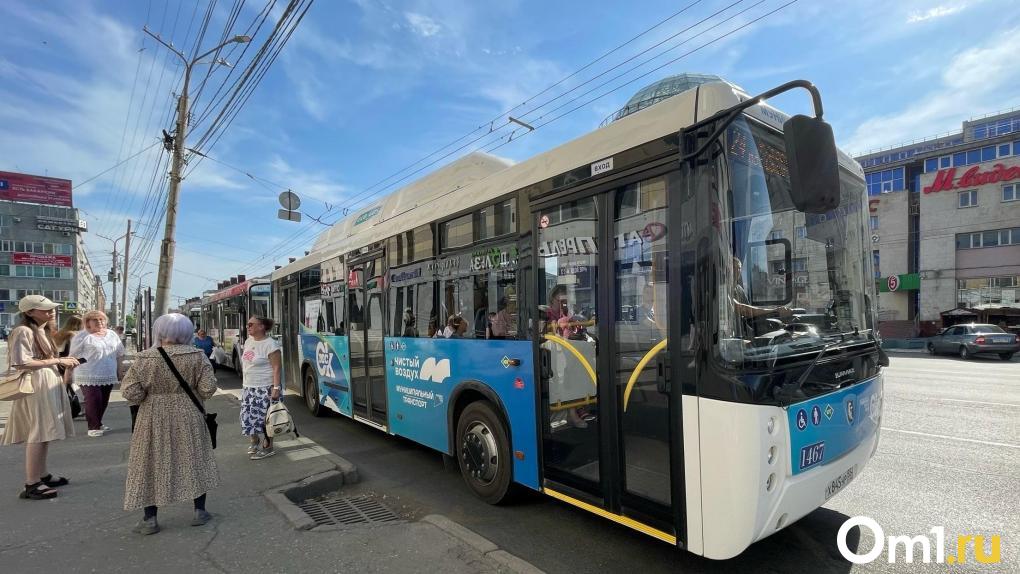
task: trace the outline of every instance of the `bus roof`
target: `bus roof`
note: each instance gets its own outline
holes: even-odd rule
[[[740,88],[727,82],[710,82],[678,94],[517,164],[478,152],[472,153],[348,216],[320,235],[309,254],[273,272],[271,276],[274,280],[340,255],[460,211],[470,205],[483,205],[509,193],[606,158],[656,139],[672,135],[686,127],[749,98]],[[759,104],[747,110],[747,114],[779,130],[788,115],[766,104]],[[840,165],[863,178],[861,166],[847,154],[839,152]]]

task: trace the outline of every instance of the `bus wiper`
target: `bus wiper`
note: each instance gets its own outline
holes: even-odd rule
[[[822,358],[827,352],[840,346],[845,340],[845,336],[841,333],[838,340],[827,343],[823,347],[804,371],[799,378],[794,386],[787,392],[788,385],[784,385],[776,391],[776,397],[782,406],[787,406],[792,404],[794,397],[801,389],[815,367]]]
[[[869,338],[874,342],[876,349],[878,353],[878,364],[883,367],[887,367],[890,365],[890,361],[889,357],[882,347],[880,341],[875,337],[874,333],[874,329],[869,331]]]

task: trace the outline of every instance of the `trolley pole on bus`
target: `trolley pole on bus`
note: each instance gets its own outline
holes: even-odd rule
[[[184,156],[188,123],[188,95],[192,68],[202,60],[230,43],[246,43],[251,41],[251,36],[237,35],[202,54],[190,60],[170,43],[163,41],[160,36],[149,31],[146,26],[143,31],[179,57],[184,65],[184,78],[178,102],[175,134],[171,137],[164,132],[165,144],[171,146],[172,158],[164,235],[161,243],[154,312],[157,317],[167,313],[174,260],[176,220],[179,203],[179,195],[182,176],[181,172],[185,163]],[[211,65],[226,64],[224,60],[219,58],[211,62],[206,62]]]

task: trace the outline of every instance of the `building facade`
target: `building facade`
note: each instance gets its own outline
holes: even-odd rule
[[[949,324],[974,321],[1004,324],[1012,330],[1020,330],[1020,109],[965,121],[960,132],[857,157],[866,172],[875,273],[879,288],[879,328],[885,338],[926,336]]]
[[[71,204],[71,181],[0,172],[0,325],[10,326],[17,312],[18,301],[27,294],[41,294],[60,304],[59,314],[102,307],[105,303],[102,285],[98,282],[86,256],[81,234],[87,230],[87,224]]]

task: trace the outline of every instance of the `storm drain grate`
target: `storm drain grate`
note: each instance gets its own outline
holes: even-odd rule
[[[316,525],[338,525],[367,524],[399,521],[398,515],[379,502],[369,497],[360,497],[347,497],[322,500],[310,500],[299,504],[300,508],[315,521]]]

